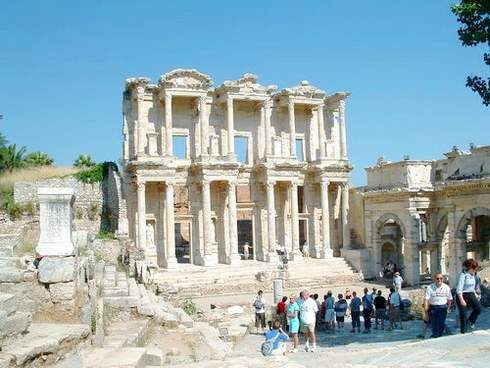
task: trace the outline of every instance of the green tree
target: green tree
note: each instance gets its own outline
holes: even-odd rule
[[[25,158],[26,164],[29,166],[50,166],[53,164],[54,160],[46,153],[37,151],[38,152],[33,152],[28,154]]]
[[[452,6],[451,10],[457,17],[458,22],[462,23],[462,27],[458,29],[458,35],[463,45],[472,47],[481,44],[486,44],[490,50],[490,0],[462,0],[461,3]],[[465,85],[475,92],[479,94],[484,105],[490,106],[490,77],[486,79],[479,76],[468,76]],[[484,62],[490,69],[490,52],[486,51],[483,55]]]
[[[95,166],[95,162],[94,162],[89,154],[80,154],[74,162],[74,166],[78,168],[87,168]]]
[[[0,134],[0,147],[5,147],[8,142],[8,141],[5,136],[1,133]]]
[[[0,171],[6,171],[4,170],[12,171],[17,168],[25,167],[25,157],[26,149],[24,146],[17,150],[16,144],[15,144],[0,148]]]

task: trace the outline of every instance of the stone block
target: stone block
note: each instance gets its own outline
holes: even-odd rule
[[[11,367],[11,363],[14,359],[14,356],[10,354],[8,354],[0,353],[0,368],[7,368]]]
[[[155,310],[155,315],[157,322],[161,325],[165,326],[166,328],[173,329],[177,328],[179,323],[176,316],[170,313],[164,311],[160,309],[159,308],[156,312]]]
[[[51,297],[52,303],[56,303],[73,300],[76,292],[76,284],[72,281],[73,282],[59,283],[54,283],[49,285],[49,289]]]
[[[145,359],[146,366],[155,366],[160,367],[162,364],[164,360],[163,353],[161,349],[156,347],[148,347],[146,352]]]
[[[8,316],[6,312],[0,310],[0,341],[10,337],[16,336],[26,331],[29,327],[32,321],[32,317],[30,313],[25,313],[21,312]]]
[[[86,368],[112,368],[116,367],[123,368],[143,368],[147,365],[145,364],[146,354],[146,348],[127,347],[122,348],[97,348],[90,351],[82,357],[83,367]]]
[[[44,283],[56,283],[73,281],[75,278],[76,270],[74,257],[43,257],[39,264],[38,271],[39,282]]]
[[[227,312],[225,312],[229,315],[233,315],[242,314],[244,313],[244,311],[243,307],[236,305],[235,306],[231,306],[227,308]]]
[[[8,316],[9,315],[13,314],[16,310],[16,302],[14,294],[0,293],[0,310],[5,312]]]
[[[194,322],[193,320],[183,309],[179,308],[175,308],[175,313],[180,324],[184,325],[185,327],[192,328],[194,324]]]
[[[0,283],[19,283],[24,281],[24,272],[25,271],[14,268],[8,267],[10,268],[0,268]]]

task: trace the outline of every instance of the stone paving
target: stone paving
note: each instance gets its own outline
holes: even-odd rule
[[[236,367],[252,367],[253,365],[238,363],[244,356],[249,357],[251,362],[257,359],[262,359],[267,367],[284,366],[286,362],[292,367],[354,367],[358,368],[391,367],[395,366],[400,367],[488,367],[488,357],[485,353],[490,352],[490,310],[486,308],[478,320],[476,332],[464,335],[460,335],[455,325],[456,313],[452,313],[448,319],[447,324],[453,335],[437,339],[420,339],[416,336],[422,332],[422,321],[410,321],[404,323],[404,329],[391,331],[374,330],[371,334],[350,333],[350,320],[346,324],[345,331],[339,332],[334,335],[320,333],[317,352],[313,353],[308,353],[301,349],[297,354],[288,354],[285,358],[260,358],[259,348],[264,337],[257,335],[250,335],[237,345],[228,366],[233,366],[234,359],[238,359]],[[431,335],[428,330],[427,336]]]

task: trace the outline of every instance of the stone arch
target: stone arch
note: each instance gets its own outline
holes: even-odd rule
[[[406,232],[405,227],[403,223],[399,217],[396,214],[392,213],[385,213],[387,214],[383,214],[380,218],[379,217],[375,224],[377,233],[379,233],[379,230],[384,226],[387,221],[392,220],[399,225],[402,233],[402,237],[405,237]]]
[[[472,219],[478,216],[485,216],[490,217],[490,209],[485,207],[477,207],[467,211],[460,219],[456,228],[455,238],[457,239],[466,240],[466,231],[467,227]]]
[[[394,245],[395,249],[399,255],[397,258],[399,263],[397,264],[400,268],[404,268],[404,242],[406,234],[406,229],[404,225],[399,216],[393,213],[386,213],[379,217],[375,224],[375,244],[374,251],[376,267],[376,274],[382,271],[384,266],[382,257],[383,257],[382,247],[383,247],[385,243],[390,243]],[[388,221],[392,221],[399,227],[400,231],[400,237],[397,241],[383,238],[381,234],[381,230]]]
[[[463,261],[467,258],[468,245],[467,240],[467,229],[472,220],[476,218],[481,216],[490,217],[490,209],[485,207],[476,207],[465,212],[465,213],[460,219],[455,230],[455,259],[456,263],[455,266],[461,265]]]

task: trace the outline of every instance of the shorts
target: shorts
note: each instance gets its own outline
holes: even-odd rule
[[[335,314],[334,309],[327,309],[325,315],[325,320],[326,322],[330,322],[334,321],[335,317]]]
[[[295,319],[291,319],[287,322],[289,322],[289,332],[292,333],[298,333],[299,331],[300,324],[298,319],[297,318]]]
[[[336,321],[339,322],[344,322],[345,317],[343,316],[336,316]]]
[[[314,333],[315,329],[315,323],[311,323],[307,324],[308,323],[302,323],[301,326],[301,332],[306,333],[310,332],[313,333]]]

